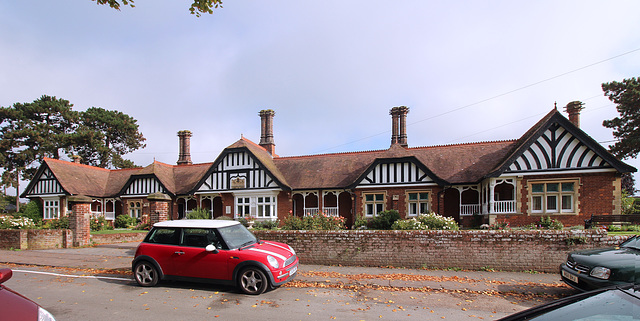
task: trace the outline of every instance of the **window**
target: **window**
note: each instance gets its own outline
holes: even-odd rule
[[[44,215],[44,219],[55,219],[59,218],[59,200],[55,199],[57,200],[44,200],[43,205]]]
[[[175,228],[155,228],[147,237],[145,242],[161,244],[178,245],[180,237],[180,233],[179,229]]]
[[[429,192],[407,192],[408,212],[408,216],[416,216],[420,214],[425,214],[429,213]]]
[[[141,218],[142,209],[141,202],[137,201],[138,202],[130,202],[129,205],[129,215],[134,218]]]
[[[250,216],[250,198],[248,197],[237,197],[236,200],[237,209],[236,213],[236,217],[246,217]]]
[[[373,216],[377,216],[378,213],[384,211],[384,193],[373,193],[371,194],[364,194],[365,216],[371,217]]]
[[[577,181],[560,181],[558,182],[534,182],[530,184],[531,198],[531,212],[534,213],[552,214],[569,213],[576,213],[575,204],[577,187]]]
[[[268,218],[272,216],[275,216],[275,197],[257,197],[257,212],[256,214],[258,218]]]

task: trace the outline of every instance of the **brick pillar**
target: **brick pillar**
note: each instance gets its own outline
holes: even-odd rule
[[[169,206],[171,202],[171,198],[167,194],[159,193],[152,193],[147,196],[147,200],[149,201],[149,217],[151,226],[156,223],[168,220],[169,214]]]
[[[92,200],[90,197],[78,195],[79,196],[69,196],[68,201],[72,209],[72,211],[69,217],[69,224],[73,235],[72,238],[72,243],[74,247],[86,246],[90,244],[90,226],[91,204]]]

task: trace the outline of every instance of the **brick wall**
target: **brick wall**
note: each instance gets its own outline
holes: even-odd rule
[[[259,238],[287,243],[295,249],[303,264],[362,266],[390,266],[416,268],[424,267],[433,268],[453,268],[472,269],[491,268],[508,271],[519,271],[530,270],[550,272],[557,272],[559,266],[566,258],[567,253],[572,250],[617,245],[627,237],[606,236],[606,232],[592,231],[412,231],[345,231],[253,231]],[[567,238],[584,237],[587,243],[576,245],[567,245]]]
[[[109,244],[129,242],[141,242],[144,238],[148,232],[137,232],[135,233],[127,233],[105,234],[91,234],[91,244]]]
[[[73,235],[71,230],[46,230],[48,229],[12,230],[0,230],[0,249],[19,249],[23,250],[30,249],[44,249],[67,248],[72,246]]]

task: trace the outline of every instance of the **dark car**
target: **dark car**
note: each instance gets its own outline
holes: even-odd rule
[[[519,321],[523,320],[550,321],[623,320],[640,320],[640,287],[636,285],[626,285],[599,289],[588,292],[584,292],[543,305],[519,312],[498,320],[499,321]]]
[[[3,283],[12,277],[12,270],[7,268],[3,269],[0,269],[0,320],[28,320],[55,321],[54,317],[47,311],[34,302],[5,286]]]
[[[560,266],[560,272],[563,281],[574,288],[584,291],[617,285],[640,282],[640,236],[637,235],[630,238],[617,247],[575,251],[568,254],[567,261]]]
[[[260,294],[269,288],[274,288],[294,278],[298,268],[298,259],[291,247],[282,243],[259,240],[239,222],[226,220],[177,220],[157,223],[138,247],[132,265],[134,276],[140,286],[154,286],[162,279],[168,279],[212,282],[238,286],[245,294]]]

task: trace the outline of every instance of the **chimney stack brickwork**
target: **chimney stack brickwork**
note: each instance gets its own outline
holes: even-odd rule
[[[573,102],[569,102],[565,108],[566,112],[568,113],[569,119],[575,126],[579,128],[580,126],[580,113],[583,108],[584,110],[584,105],[585,104],[580,101],[571,101]]]
[[[189,130],[184,130],[177,133],[179,140],[179,158],[177,162],[178,165],[188,165],[192,164],[190,153],[190,138],[192,134]]]
[[[271,155],[275,155],[275,145],[273,135],[273,117],[275,116],[275,112],[270,109],[265,110],[260,110],[259,114],[261,118],[261,136],[260,140],[259,145],[267,150]]]
[[[408,145],[407,141],[406,122],[406,118],[409,111],[409,107],[404,106],[400,106],[391,108],[390,113],[392,117],[392,130],[391,145],[398,144],[403,147],[407,147]]]

